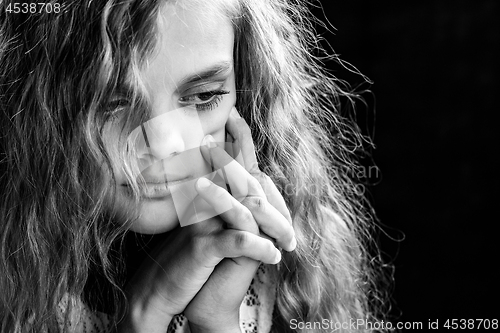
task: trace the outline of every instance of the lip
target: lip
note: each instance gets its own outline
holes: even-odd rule
[[[193,177],[187,176],[189,177],[179,178],[171,181],[165,182],[164,178],[162,181],[155,179],[149,179],[144,182],[138,184],[140,195],[142,199],[163,199],[170,196],[177,191],[178,188],[171,189],[173,188],[171,187],[188,180]],[[129,187],[129,185],[127,184],[123,186]]]

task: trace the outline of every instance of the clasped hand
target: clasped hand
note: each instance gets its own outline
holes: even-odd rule
[[[296,242],[290,215],[283,198],[270,178],[259,170],[249,127],[233,108],[225,128],[234,139],[234,145],[241,148],[242,164],[234,163],[227,177],[239,181],[246,180],[248,193],[241,202],[236,199],[227,191],[205,178],[200,178],[196,185],[197,194],[221,214],[208,220],[171,231],[163,243],[144,264],[127,288],[129,296],[129,312],[122,326],[127,326],[128,332],[165,332],[173,316],[183,312],[187,317],[192,332],[239,332],[239,307],[260,263],[275,264],[282,260],[278,246],[289,252],[295,250]],[[202,146],[201,151],[205,159],[212,162],[218,170],[234,160],[223,148],[217,146],[210,136],[205,138],[209,146]],[[221,205],[230,201],[233,208],[224,211]]]

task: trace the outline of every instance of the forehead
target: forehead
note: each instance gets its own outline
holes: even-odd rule
[[[189,75],[208,67],[212,64],[224,61],[231,62],[234,42],[234,32],[230,17],[219,6],[211,5],[207,2],[203,5],[195,5],[199,1],[187,1],[187,3],[168,3],[163,6],[159,14],[158,25],[158,34],[156,50],[151,58],[147,60],[141,76],[145,81],[149,93],[155,95],[159,89],[166,90],[175,89],[176,84]]]

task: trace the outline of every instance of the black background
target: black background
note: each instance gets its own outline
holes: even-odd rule
[[[497,216],[499,165],[497,156],[499,152],[498,112],[500,44],[500,0],[446,1],[329,1],[323,0],[324,14],[317,8],[313,13],[324,20],[325,16],[336,29],[331,34],[318,26],[318,30],[342,59],[354,65],[374,82],[371,88],[377,101],[368,95],[369,106],[376,111],[370,115],[375,122],[374,141],[377,147],[372,156],[381,171],[380,183],[369,189],[379,218],[389,236],[381,235],[381,247],[387,260],[391,260],[395,267],[392,321],[423,321],[425,328],[428,321],[439,319],[441,328],[446,319],[500,319],[498,284],[500,280],[497,238],[499,220]],[[355,85],[362,82],[361,77],[350,74],[332,62],[327,65],[335,75]]]

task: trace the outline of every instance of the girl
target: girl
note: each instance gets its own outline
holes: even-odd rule
[[[354,125],[339,114],[338,98],[353,97],[319,67],[313,55],[316,40],[306,8],[297,1],[273,0],[178,0],[150,1],[146,0],[86,1],[59,3],[60,12],[14,13],[1,3],[0,53],[1,161],[1,242],[0,311],[2,332],[166,332],[291,332],[351,330],[350,322],[360,319],[369,324],[377,319],[376,261],[366,254],[370,213],[364,209],[362,193],[349,177],[349,170],[355,166],[355,151],[364,141]],[[143,258],[129,281],[125,281],[124,235],[156,233],[162,242]],[[97,274],[107,284],[88,289]],[[113,301],[105,307],[97,305],[110,294]],[[369,331],[369,325],[360,325],[356,330]]]

